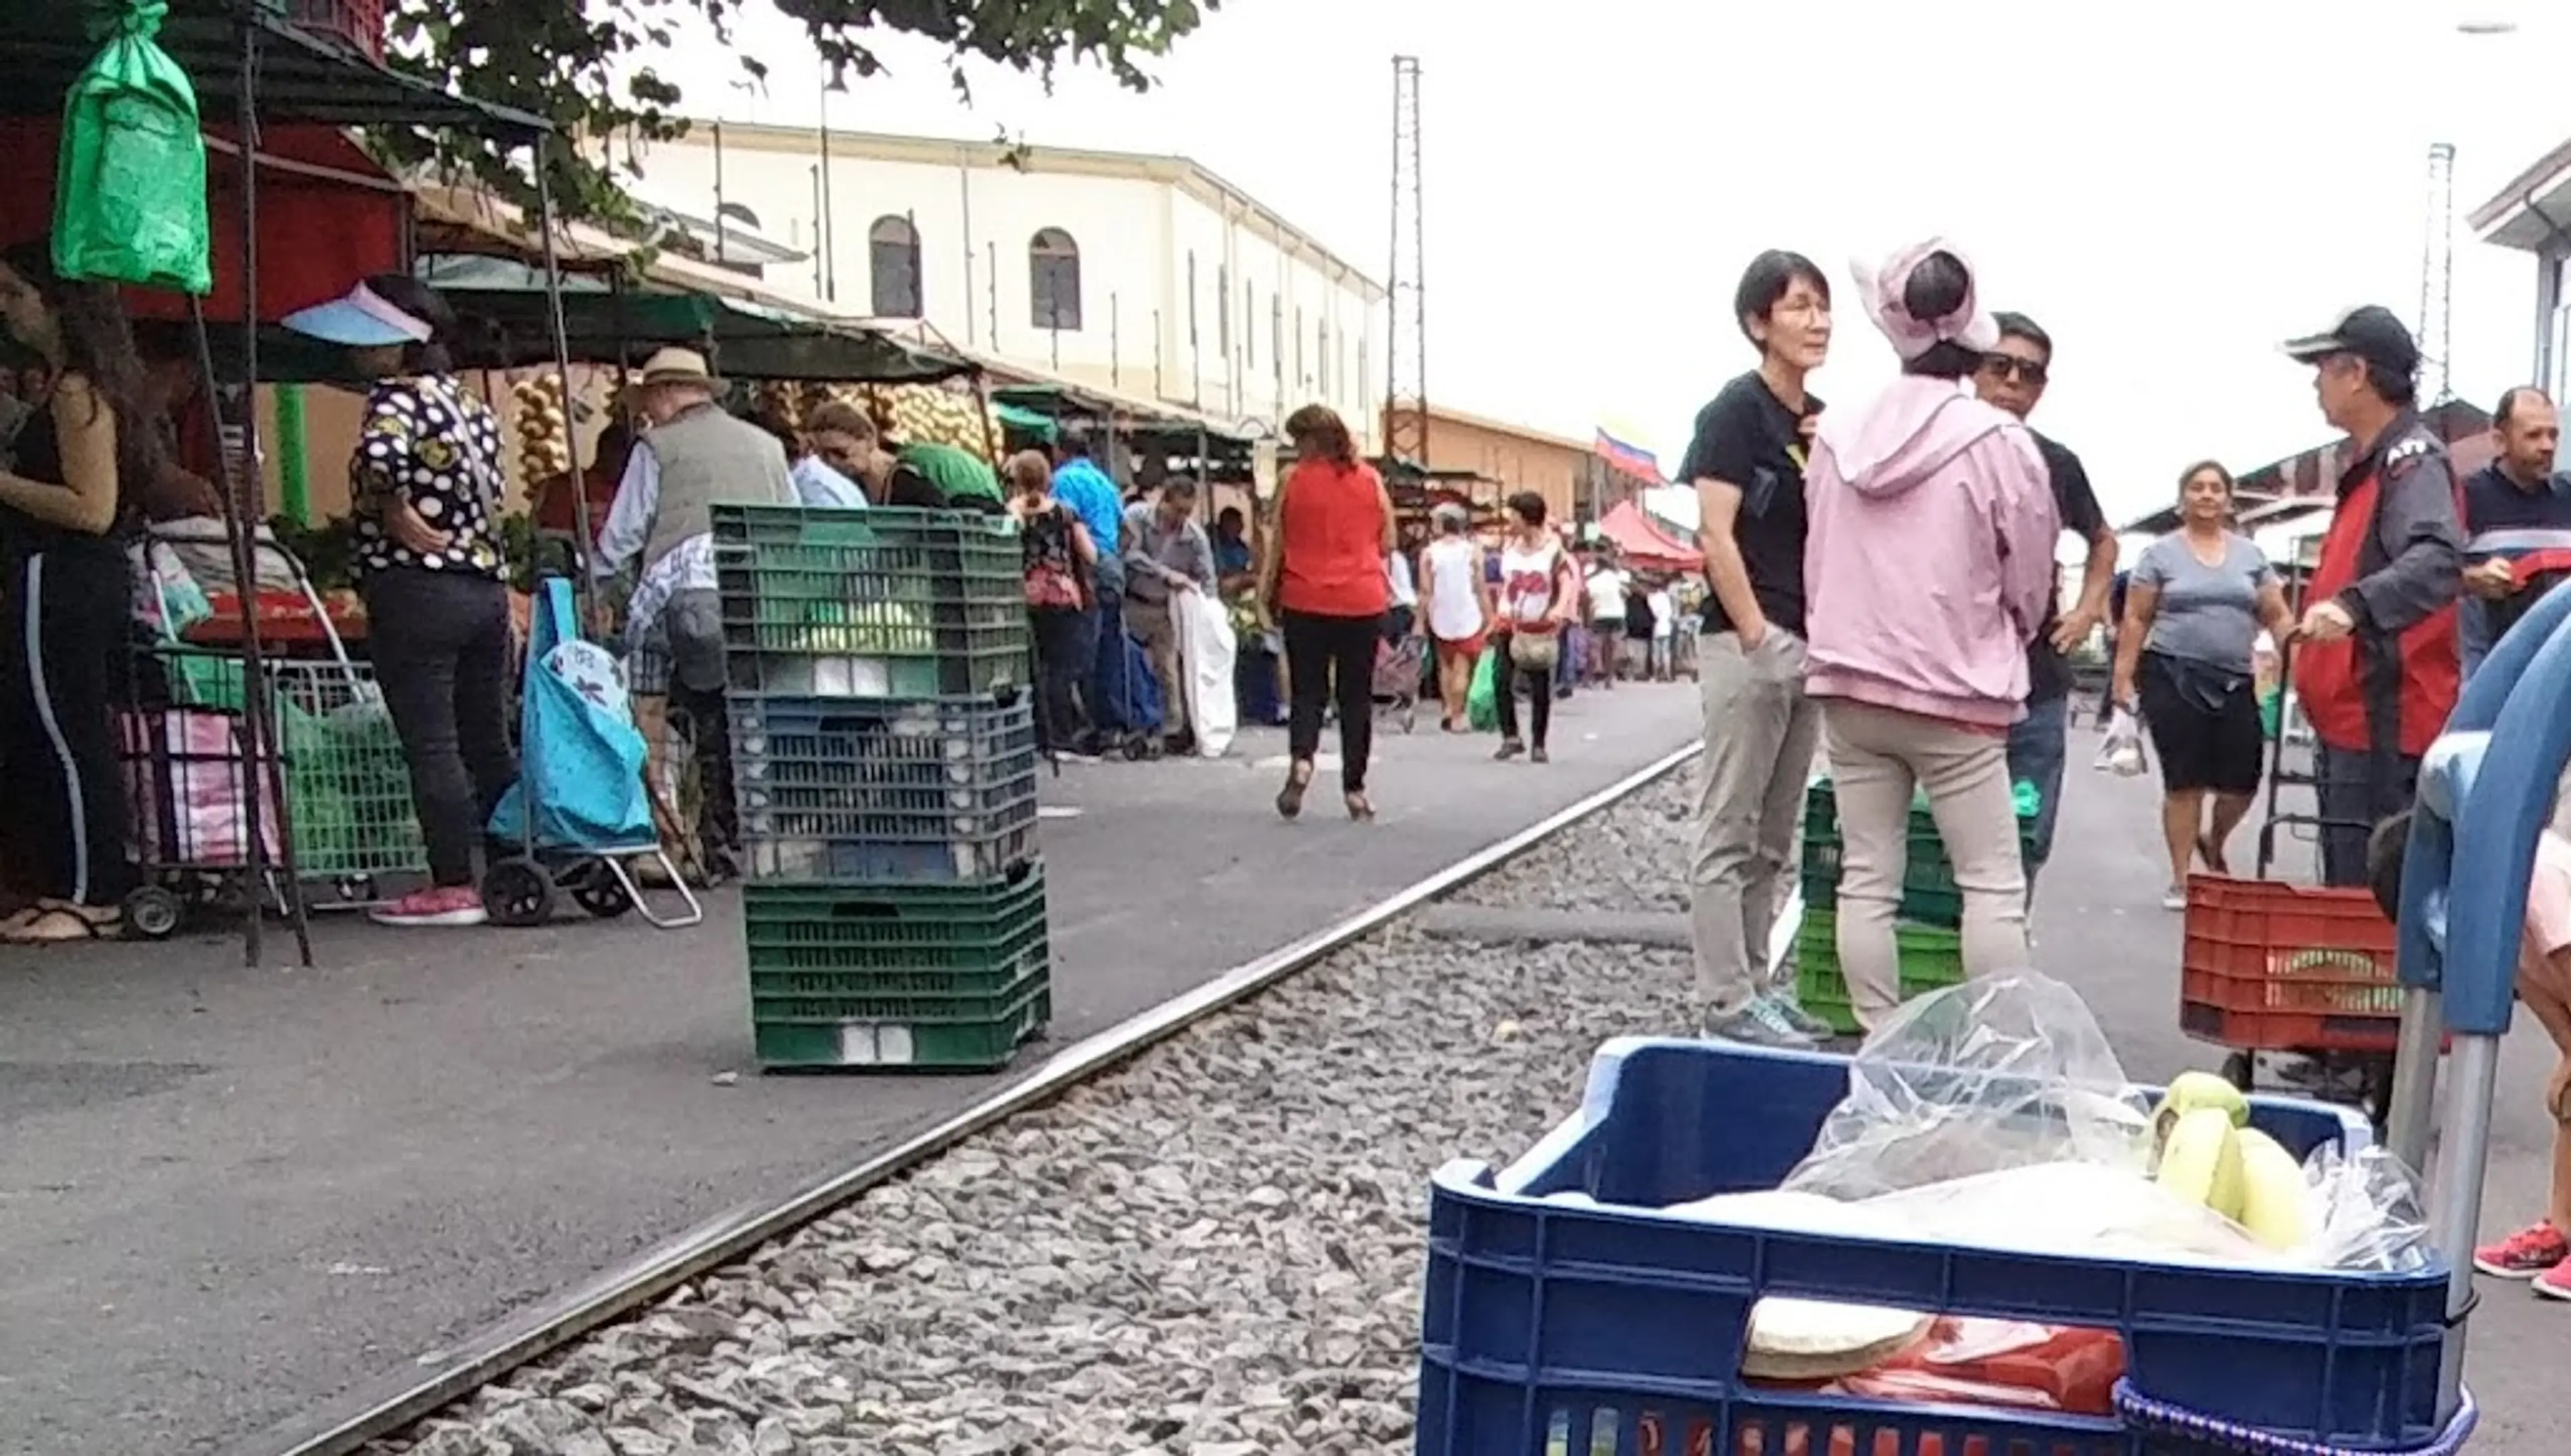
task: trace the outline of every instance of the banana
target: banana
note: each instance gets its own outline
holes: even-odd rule
[[[2236,1132],[2244,1200],[2238,1219],[2257,1240],[2271,1248],[2285,1250],[2300,1247],[2312,1237],[2308,1186],[2302,1166],[2273,1139],[2255,1129]]]
[[[2201,1071],[2181,1074],[2170,1084],[2153,1115],[2152,1123],[2155,1143],[2165,1144],[2177,1119],[2192,1111],[2210,1109],[2222,1111],[2235,1128],[2248,1128],[2249,1108],[2246,1098],[2228,1080]]]
[[[2156,1180],[2161,1187],[2237,1222],[2243,1217],[2245,1197],[2241,1132],[2220,1108],[2201,1108],[2178,1114],[2163,1147]]]

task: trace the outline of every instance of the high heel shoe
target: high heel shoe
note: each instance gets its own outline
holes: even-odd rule
[[[1305,791],[1311,779],[1313,766],[1309,760],[1299,760],[1290,764],[1286,781],[1277,796],[1276,803],[1277,810],[1284,819],[1291,821],[1299,816]]]
[[[1360,790],[1344,793],[1344,804],[1348,817],[1353,821],[1370,822],[1375,818],[1375,810],[1367,795]]]

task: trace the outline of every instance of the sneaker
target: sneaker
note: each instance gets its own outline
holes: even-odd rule
[[[1505,737],[1493,755],[1496,760],[1511,760],[1524,752],[1524,745],[1519,739]]]
[[[1729,1016],[1707,1021],[1701,1034],[1708,1039],[1776,1049],[1806,1050],[1813,1046],[1815,1039],[1797,1029],[1784,1013],[1776,1000],[1762,996],[1754,999],[1745,1007]]]
[[[2548,1221],[2539,1221],[2496,1242],[2477,1247],[2471,1256],[2475,1269],[2484,1274],[2504,1279],[2555,1279],[2557,1287],[2550,1291],[2554,1297],[2571,1298],[2571,1274],[2563,1267],[2571,1257],[2571,1240]]]
[[[1785,1023],[1799,1034],[1816,1043],[1830,1041],[1843,1035],[1837,1029],[1806,1012],[1789,996],[1779,995],[1770,998],[1768,1003]]]
[[[479,892],[471,885],[420,890],[372,910],[370,918],[379,924],[404,928],[481,926],[488,920]]]
[[[2161,900],[2162,909],[2172,911],[2184,911],[2187,907],[2187,895],[2183,886],[2173,885],[2166,888]]]
[[[1529,752],[1530,762],[1540,764],[1550,762],[1548,749],[1543,745],[1539,744],[1532,747]]]
[[[2567,1259],[2536,1276],[2531,1285],[2532,1292],[2541,1297],[2559,1300],[2571,1301],[2571,1259]]]

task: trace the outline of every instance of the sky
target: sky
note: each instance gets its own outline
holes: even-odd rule
[[[1803,251],[1843,286],[1831,358],[1811,387],[1831,404],[1859,404],[1893,376],[1892,354],[1855,306],[1848,262],[1934,235],[1973,258],[1989,305],[2030,313],[2056,338],[2055,382],[2033,422],[2081,453],[2111,517],[2124,521],[2169,500],[2182,467],[2211,456],[2244,471],[2328,439],[2303,370],[2276,348],[2357,302],[2384,302],[2415,324],[2420,307],[2430,143],[2455,145],[2452,389],[2486,407],[2532,367],[2533,259],[2472,242],[2464,217],[2571,132],[2571,91],[2557,85],[2571,14],[2537,0],[2105,0],[1926,6],[1898,0],[1806,0],[1772,6],[1593,0],[1571,7],[1498,0],[1231,0],[1152,68],[1161,86],[1138,97],[1096,71],[1065,70],[1051,88],[997,68],[975,68],[970,102],[955,97],[938,48],[897,38],[878,47],[893,69],[828,99],[832,127],[1188,155],[1381,277],[1389,260],[1391,56],[1421,58],[1427,395],[1434,401],[1584,439],[1602,425],[1678,464],[1696,408],[1755,359],[1727,314],[1740,269],[1765,246]],[[737,88],[735,60],[696,36],[660,65],[695,115],[812,125],[821,94],[794,74],[810,43],[761,0],[749,0],[734,40],[773,68],[767,96]],[[2513,35],[2462,35],[2458,22],[2515,21]]]

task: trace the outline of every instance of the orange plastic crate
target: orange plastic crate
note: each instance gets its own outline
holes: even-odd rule
[[[2395,1042],[2403,994],[2395,979],[2395,932],[2366,889],[2310,887],[2270,881],[2192,874],[2187,886],[2181,996],[2181,1028],[2192,1037],[2239,1050],[2390,1052]]]

